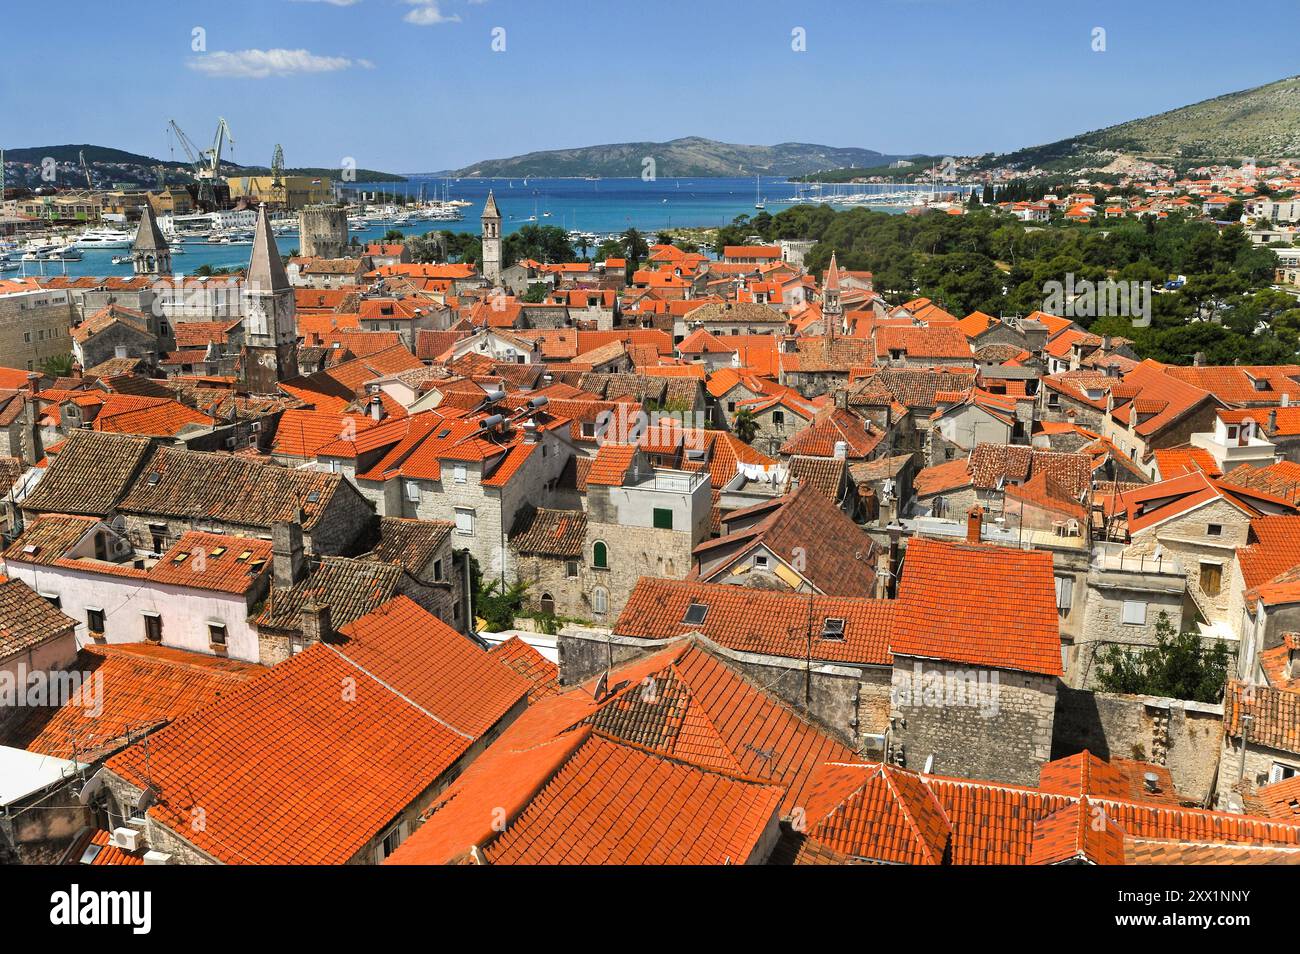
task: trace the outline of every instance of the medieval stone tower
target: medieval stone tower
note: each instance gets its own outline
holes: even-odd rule
[[[168,275],[172,272],[170,248],[161,232],[150,205],[146,202],[132,247],[133,272],[138,275]]]
[[[299,210],[300,241],[299,246],[300,254],[306,257],[320,257],[330,259],[343,258],[347,252],[348,230],[346,210],[342,207],[334,205],[309,205]]]
[[[481,265],[482,275],[492,289],[501,285],[501,216],[494,199],[493,193],[490,191],[485,204],[481,219],[482,225],[481,242],[482,248]]]
[[[844,319],[840,296],[841,292],[836,257],[834,251],[829,265],[823,290],[822,310],[825,336],[829,339],[833,338],[841,326]]]
[[[277,382],[298,377],[296,313],[295,294],[289,281],[272,231],[266,206],[261,205],[259,213],[249,267],[243,290],[245,344],[243,356],[243,375],[248,391],[257,394],[271,394],[277,392]]]

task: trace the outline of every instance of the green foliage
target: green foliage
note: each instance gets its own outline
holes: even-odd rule
[[[543,302],[550,288],[546,282],[531,283],[520,300],[525,303],[529,303],[534,304]]]
[[[1211,364],[1293,363],[1300,348],[1300,314],[1295,303],[1270,290],[1277,261],[1273,251],[1252,245],[1240,224],[1225,226],[1175,213],[1166,220],[1126,219],[1080,224],[1027,225],[997,210],[978,207],[959,217],[940,214],[896,215],[859,207],[837,213],[828,206],[798,205],[772,215],[740,216],[718,231],[718,248],[751,240],[807,239],[816,242],[804,262],[814,275],[824,269],[834,251],[842,268],[873,271],[876,290],[896,304],[924,295],[960,317],[975,309],[991,314],[1025,314],[1044,307],[1047,283],[1120,281],[1151,283],[1151,325],[1137,328],[1129,319],[1112,316],[1073,319],[1088,330],[1130,338],[1139,357],[1188,365],[1199,350]],[[1165,289],[1165,283],[1179,274],[1187,278],[1181,288]]]
[[[382,238],[382,243],[388,244],[393,243],[400,244],[406,241],[406,234],[398,229],[393,228],[387,230]]]
[[[752,410],[748,408],[741,408],[733,414],[732,423],[733,431],[740,440],[747,444],[752,444],[758,433],[758,422]]]
[[[504,238],[502,245],[503,264],[512,264],[523,259],[531,259],[545,263],[572,262],[576,256],[566,230],[557,226],[541,226],[529,223]]]
[[[522,581],[503,587],[499,578],[494,578],[485,585],[480,580],[476,589],[475,604],[476,615],[483,620],[488,632],[496,632],[510,628],[523,603],[528,584]]]
[[[71,372],[74,361],[73,354],[68,354],[51,356],[42,363],[41,370],[46,376],[54,378],[68,376]]]
[[[1176,634],[1167,614],[1162,611],[1156,623],[1156,645],[1135,650],[1110,644],[1097,653],[1097,684],[1102,691],[1127,694],[1139,694],[1215,703],[1222,698],[1229,659],[1227,646],[1219,639],[1211,649],[1205,648],[1199,635],[1192,630]]]

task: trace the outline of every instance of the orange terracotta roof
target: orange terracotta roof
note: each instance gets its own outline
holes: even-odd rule
[[[907,545],[891,640],[892,651],[899,654],[1051,675],[1061,675],[1060,639],[1051,553],[1041,551],[941,542],[917,537]],[[965,594],[960,602],[950,599],[953,592]]]
[[[348,861],[459,760],[479,735],[526,697],[529,682],[402,596],[341,629],[346,641],[333,645],[317,643],[226,695],[220,702],[185,716],[150,736],[147,755],[139,743],[108,760],[108,769],[135,786],[152,784],[158,799],[148,810],[151,817],[217,860],[234,864],[336,864]],[[208,824],[198,831],[191,824],[193,808],[203,807]]]

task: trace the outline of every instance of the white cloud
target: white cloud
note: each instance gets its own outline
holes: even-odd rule
[[[461,22],[460,16],[456,14],[448,15],[442,13],[439,0],[406,0],[406,2],[416,8],[409,11],[403,18],[406,22],[420,26],[427,26],[445,23]]]
[[[295,0],[295,2],[321,2],[338,7],[347,7],[361,2],[361,0]]]
[[[209,76],[228,78],[260,78],[308,73],[334,72],[352,67],[373,68],[371,61],[338,56],[319,56],[304,49],[292,50],[275,48],[265,50],[253,49],[237,51],[215,51],[191,59],[188,64],[191,69]]]

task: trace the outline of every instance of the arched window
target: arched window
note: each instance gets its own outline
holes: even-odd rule
[[[606,544],[602,541],[598,540],[594,542],[592,550],[592,562],[594,567],[604,569],[608,569],[608,553]]]
[[[548,593],[544,593],[540,599],[540,610],[543,615],[554,615],[555,609],[555,604],[552,595]]]
[[[593,612],[598,616],[604,616],[608,611],[608,595],[606,590],[601,587],[597,587],[593,590],[592,597]]]

